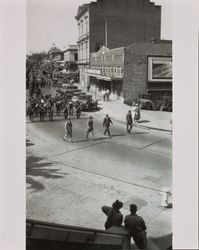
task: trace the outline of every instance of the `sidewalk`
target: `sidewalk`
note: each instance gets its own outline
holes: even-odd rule
[[[161,130],[159,131],[171,132],[171,127],[170,122],[172,119],[172,112],[143,110],[142,108],[141,113],[141,117],[139,121],[135,126],[138,126],[142,128],[148,129]],[[100,111],[101,112],[105,114],[109,114],[110,117],[120,122],[125,123],[126,123],[126,116],[127,112],[131,109],[131,107],[125,104],[120,101],[115,100],[111,100],[108,102],[104,102],[102,96],[103,95],[98,94],[96,98],[98,100]],[[87,87],[82,87],[81,85],[77,84],[77,85],[83,92],[87,93],[86,88]],[[89,92],[89,94],[95,95],[94,90],[93,92],[92,89]]]

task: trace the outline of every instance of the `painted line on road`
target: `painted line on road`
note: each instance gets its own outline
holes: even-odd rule
[[[143,150],[141,149],[144,149],[153,145],[161,142],[169,139],[171,137],[167,137],[167,138],[162,139],[149,144],[143,147],[137,149]]]
[[[49,158],[53,158],[61,155],[73,152],[81,150],[85,148],[92,147],[92,146],[96,146],[96,145],[104,143],[106,141],[103,141],[89,145],[74,149],[73,150],[65,151],[61,153],[59,153],[49,157]]]
[[[156,192],[162,192],[162,190],[149,187],[134,183],[133,183],[119,179],[112,177],[102,174],[98,173],[88,170],[83,169],[73,166],[68,165],[61,162],[51,160],[48,158],[44,158],[47,160],[52,163],[61,165],[66,167],[71,168],[82,171],[83,172],[89,173],[92,174],[103,177],[116,181],[117,181],[130,185],[138,187],[149,190]]]

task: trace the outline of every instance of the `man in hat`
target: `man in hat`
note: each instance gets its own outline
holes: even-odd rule
[[[119,228],[122,224],[123,218],[122,212],[121,214],[120,210],[123,206],[123,203],[121,201],[117,200],[112,204],[112,207],[106,206],[102,206],[102,211],[107,215],[107,219],[105,223],[105,228],[106,230],[113,226],[119,226]]]
[[[110,124],[114,124],[113,123],[109,116],[108,117],[108,113],[104,119],[103,124],[103,125],[105,128],[104,134],[105,136],[108,132],[108,136],[111,137],[110,131],[109,127],[110,129]]]
[[[147,245],[146,228],[145,222],[142,217],[137,215],[137,213],[136,215],[137,207],[135,204],[131,204],[130,207],[130,215],[128,215],[126,216],[124,221],[125,225],[125,228],[129,230],[131,235],[132,236],[135,243],[139,249],[146,249]]]
[[[66,122],[65,123],[65,130],[66,132],[63,139],[65,142],[66,139],[66,137],[68,142],[72,142],[72,123],[70,119],[70,117],[68,117]]]
[[[90,134],[91,132],[94,138],[94,131],[93,124],[93,120],[92,116],[90,116],[87,124],[88,124],[87,134],[86,135],[86,139],[88,139],[89,132]]]
[[[130,133],[132,129],[133,125],[133,120],[131,110],[129,110],[126,117],[127,125],[127,132]]]

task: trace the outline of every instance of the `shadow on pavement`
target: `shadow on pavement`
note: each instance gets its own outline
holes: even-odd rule
[[[102,137],[98,138],[89,138],[86,140],[87,139],[81,140],[72,141],[72,143],[86,142],[97,141],[108,139],[111,139],[108,137]]]
[[[34,144],[28,139],[26,139],[26,147],[33,146]]]
[[[26,183],[29,184],[27,188],[29,189],[33,189],[35,191],[34,192],[42,190],[46,188],[39,182],[32,178],[33,177],[43,177],[47,179],[58,179],[63,178],[63,175],[67,175],[67,173],[61,173],[59,168],[52,168],[53,163],[49,162],[44,162],[44,158],[40,157],[32,156],[28,156],[26,159]]]
[[[138,123],[147,123],[151,121],[148,120],[139,120]]]

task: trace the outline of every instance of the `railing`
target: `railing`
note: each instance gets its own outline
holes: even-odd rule
[[[60,249],[68,249],[73,250],[77,249],[86,250],[112,250],[110,249],[119,250],[126,250],[130,249],[130,237],[125,229],[118,227],[114,227],[112,232],[88,228],[71,226],[59,224],[45,222],[27,219],[26,222],[26,230],[27,246],[27,250],[38,249],[36,250],[45,249],[51,250]]]

